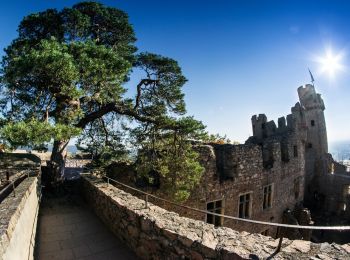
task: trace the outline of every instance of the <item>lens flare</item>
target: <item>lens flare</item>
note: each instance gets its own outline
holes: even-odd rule
[[[320,70],[320,74],[324,74],[324,73],[328,74],[329,77],[334,78],[337,72],[343,71],[345,67],[342,63],[342,60],[344,56],[344,52],[334,53],[334,51],[330,48],[329,47],[326,51],[325,55],[322,57],[318,57],[316,61],[321,65]]]

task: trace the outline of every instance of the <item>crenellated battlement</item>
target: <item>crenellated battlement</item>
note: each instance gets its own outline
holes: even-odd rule
[[[323,100],[320,94],[316,93],[315,87],[314,86],[310,84],[305,84],[307,85],[301,86],[298,89],[298,95],[302,106],[306,108],[307,109],[320,109],[324,110],[325,108]]]
[[[301,86],[297,89],[299,97],[299,98],[304,96],[307,95],[315,95],[316,93],[316,91],[314,85],[310,84],[306,84],[302,86]]]
[[[278,118],[277,124],[272,120],[268,121],[265,114],[253,115],[251,119],[253,131],[253,135],[257,140],[261,140],[275,135],[282,135],[289,132],[298,130],[305,125],[305,121],[303,112],[303,108],[298,101],[295,106],[291,108],[291,114],[289,114],[285,117]]]
[[[265,114],[261,114],[257,115],[253,115],[252,117],[252,121],[255,120],[253,121],[264,123],[267,121],[267,118]]]

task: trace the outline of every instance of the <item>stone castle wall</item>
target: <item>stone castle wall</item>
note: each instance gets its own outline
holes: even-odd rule
[[[40,158],[32,154],[10,153],[0,153],[0,188],[5,186],[12,180],[17,178],[23,174],[32,173],[38,174],[40,170]]]
[[[303,173],[304,169],[303,160],[303,153],[300,152],[297,157],[291,156],[288,162],[283,162],[281,158],[280,147],[280,142],[271,142],[272,151],[274,160],[273,167],[265,169],[263,163],[262,147],[258,145],[234,145],[200,146],[197,148],[201,156],[201,162],[205,167],[205,172],[200,184],[193,191],[190,197],[185,204],[195,208],[206,209],[208,202],[222,200],[224,208],[222,212],[226,215],[239,217],[239,201],[240,195],[247,193],[251,193],[251,219],[272,222],[282,222],[283,212],[288,209],[293,210],[296,205],[300,205],[303,199],[304,183],[304,177]],[[257,233],[264,232],[272,236],[276,236],[277,230],[274,228],[261,226],[243,222],[238,223],[234,220],[224,219],[221,225],[240,231],[245,231]],[[263,203],[264,197],[263,188],[267,185],[272,185],[272,206],[263,210]],[[175,210],[181,215],[193,218],[199,220],[206,221],[207,215],[179,209]],[[293,145],[291,142],[288,146],[289,153],[293,152]],[[218,162],[224,164],[224,167],[218,167]],[[222,168],[223,173],[218,170]],[[300,145],[298,149],[303,149]],[[293,185],[297,181],[297,186]],[[233,177],[225,177],[228,175]]]
[[[318,210],[322,210],[326,212],[346,217],[350,214],[349,195],[350,175],[346,171],[346,167],[336,162],[328,152],[328,147],[326,125],[324,114],[325,106],[320,94],[317,93],[313,85],[307,85],[298,88],[300,102],[304,109],[305,120],[307,127],[307,135],[305,155],[305,203]]]
[[[148,208],[145,208],[145,202],[95,177],[88,175],[82,177],[82,190],[89,203],[104,223],[142,259],[176,259],[180,257],[190,259],[265,259],[273,255],[278,243],[277,239],[256,234],[235,231],[224,227],[215,228],[213,225],[180,216],[152,204],[148,202]],[[281,251],[272,259],[348,259],[350,255],[350,244],[340,245],[326,243],[316,244],[306,241],[284,239]]]
[[[334,171],[333,173],[329,172],[329,173],[319,177],[318,180],[319,184],[319,188],[315,192],[314,201],[315,199],[316,208],[321,209],[326,209],[326,211],[332,214],[343,217],[343,219],[349,219],[350,215],[350,176],[349,172],[338,172]]]
[[[304,193],[304,147],[294,134],[288,136],[285,148],[289,155],[288,161],[283,161],[281,155],[281,142],[277,139],[269,139],[264,143],[271,153],[273,158],[272,166],[264,167],[263,152],[264,147],[256,144],[233,145],[229,144],[221,145],[200,145],[193,147],[200,155],[200,163],[204,166],[205,170],[200,182],[192,191],[190,197],[184,204],[194,208],[206,210],[208,202],[221,201],[223,209],[220,213],[231,216],[239,217],[239,204],[240,194],[251,193],[250,219],[283,223],[283,212],[288,209],[292,211],[302,204]],[[261,226],[249,223],[226,219],[222,219],[221,225],[241,231],[267,234],[276,238],[277,228]],[[149,198],[152,202],[161,207],[178,213],[183,216],[207,222],[207,214],[189,210]],[[265,185],[272,185],[272,206],[265,209],[263,208],[264,196],[264,190]],[[135,186],[131,178],[122,173],[109,175],[124,183]],[[137,196],[141,195],[127,190]],[[297,154],[293,154],[296,146]]]
[[[278,118],[278,128],[273,121],[268,121],[264,114],[252,117],[253,136],[248,139],[244,145],[219,144],[201,145],[194,148],[199,152],[201,164],[206,168],[200,184],[192,192],[185,204],[194,208],[207,210],[207,203],[214,201],[222,201],[223,209],[222,213],[230,216],[239,217],[240,194],[251,193],[250,219],[281,223],[286,220],[282,217],[287,210],[293,211],[301,209],[304,196],[305,170],[305,147],[306,133],[305,120],[302,108],[298,102],[291,110],[291,114],[286,117]],[[224,219],[221,224],[239,231],[244,231],[267,234],[276,238],[277,228],[266,227]],[[161,203],[162,207],[178,212],[182,216],[190,217],[198,220],[207,221],[207,216],[204,214],[185,210]],[[264,188],[268,185],[272,185],[272,206],[264,209]],[[293,217],[295,222],[303,221]],[[300,233],[300,237],[305,237]]]
[[[304,140],[306,136],[306,132],[302,125],[302,121],[300,113],[300,106],[296,105],[292,110],[292,114],[288,116],[289,120],[288,126],[283,118],[279,120],[279,126],[274,134],[268,131],[265,137],[254,136],[247,140],[246,144],[239,145],[223,144],[203,144],[194,146],[195,150],[199,152],[200,164],[206,168],[199,184],[193,189],[189,198],[184,204],[190,207],[207,210],[207,204],[214,201],[221,201],[222,209],[221,213],[230,216],[239,217],[240,196],[250,192],[250,219],[282,223],[285,210],[293,210],[301,206],[304,196],[305,149]],[[277,228],[260,226],[244,222],[238,223],[234,220],[222,219],[220,225],[232,228],[239,231],[267,234],[276,238]],[[207,222],[207,214],[187,210],[165,203],[154,201],[159,206],[178,213],[183,216]],[[272,185],[272,206],[264,209],[264,188],[268,185]],[[124,183],[132,184],[132,178],[126,178],[126,174],[121,173],[110,176]],[[267,121],[266,116],[260,115],[258,120]]]
[[[87,167],[85,166],[91,163],[91,159],[66,159],[65,162],[65,167],[68,168],[82,168]]]
[[[206,168],[200,183],[192,192],[185,204],[194,208],[206,210],[208,202],[221,201],[222,208],[221,212],[227,215],[238,217],[239,209],[239,199],[241,195],[247,193],[251,193],[251,214],[249,218],[259,220],[275,222],[283,222],[283,215],[286,210],[298,211],[303,203],[310,207],[319,203],[325,210],[336,212],[345,204],[346,211],[350,211],[346,197],[343,193],[344,188],[348,183],[347,179],[330,175],[332,164],[334,173],[343,172],[345,168],[335,162],[327,152],[327,135],[324,114],[325,107],[320,94],[316,93],[314,86],[309,84],[298,88],[299,100],[291,109],[291,113],[285,117],[280,117],[276,123],[268,120],[265,114],[253,115],[252,120],[253,135],[248,139],[244,145],[223,145],[217,144],[199,145],[194,148],[199,152],[201,164]],[[226,219],[221,221],[222,225],[236,229],[276,236],[276,229],[241,223]],[[185,210],[165,203],[155,202],[160,206],[178,213],[183,216],[190,217],[198,220],[207,221],[207,214]],[[265,185],[273,185],[272,207],[263,210],[264,190]],[[130,184],[133,180],[120,173],[121,181]],[[294,222],[304,221],[295,217]],[[113,178],[120,179],[115,174]]]
[[[38,177],[29,177],[24,180],[16,188],[16,196],[14,197],[12,192],[6,199],[1,202],[0,207],[0,259],[8,260],[21,259],[34,259],[34,251],[38,204],[39,197],[38,190]]]
[[[312,146],[313,151],[319,156],[328,153],[328,146],[327,137],[326,124],[324,114],[325,106],[320,94],[316,93],[316,91],[313,85],[308,84],[298,88],[298,93],[301,105],[304,107],[304,111],[307,128],[307,140]]]
[[[319,181],[323,180],[323,176],[329,173],[328,170],[330,161],[328,159],[328,147],[326,125],[324,114],[325,106],[320,94],[317,93],[313,85],[308,84],[298,88],[298,93],[301,104],[303,108],[303,113],[305,117],[305,122],[307,129],[307,138],[305,144],[305,188],[305,202],[307,205],[311,205],[315,202],[314,197],[315,192],[323,192],[321,191],[323,184]]]

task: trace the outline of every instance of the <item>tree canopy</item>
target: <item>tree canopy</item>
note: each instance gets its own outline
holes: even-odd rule
[[[196,179],[188,185],[194,185],[203,169],[198,165],[195,154],[188,144],[190,139],[199,138],[205,133],[203,123],[187,116],[182,88],[186,80],[177,62],[173,59],[150,53],[138,53],[135,44],[136,39],[133,29],[128,20],[128,15],[123,11],[94,2],[83,2],[62,10],[50,9],[24,17],[18,28],[18,36],[5,50],[5,54],[2,60],[0,100],[1,116],[1,137],[3,141],[12,146],[24,145],[39,146],[45,143],[53,142],[53,147],[50,166],[55,175],[59,176],[64,168],[64,149],[72,137],[80,136],[80,142],[94,147],[97,154],[107,150],[111,154],[125,153],[131,145],[124,145],[122,136],[128,136],[135,147],[147,155],[146,149],[157,156],[157,163],[150,165],[145,156],[140,161],[139,169],[155,168],[164,176],[181,172],[182,178],[170,178],[175,186],[187,191],[186,179]],[[133,69],[141,70],[145,75],[136,86],[134,98],[127,98],[125,84],[132,75]]]

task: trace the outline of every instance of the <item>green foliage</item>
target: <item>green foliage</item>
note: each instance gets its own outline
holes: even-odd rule
[[[23,121],[16,123],[10,123],[5,126],[1,131],[1,135],[7,139],[12,146],[31,145],[39,145],[43,143],[51,141],[51,136],[49,132],[51,132],[50,125],[46,123],[39,123],[36,121],[31,121],[27,123]]]
[[[39,120],[50,120],[56,123],[74,124],[89,113],[98,110],[100,106],[109,102],[119,102],[125,90],[122,86],[131,69],[131,63],[134,59],[132,54],[136,49],[133,45],[135,38],[132,28],[125,13],[113,8],[109,8],[97,3],[88,2],[78,4],[70,8],[66,8],[60,12],[52,9],[25,17],[19,27],[19,37],[7,48],[2,64],[2,97],[0,102],[4,116],[15,121],[26,120],[33,117]]]
[[[117,53],[103,46],[99,46],[92,42],[66,44],[57,42],[55,38],[48,40],[42,40],[35,49],[31,49],[21,56],[12,58],[5,68],[3,81],[7,86],[7,91],[3,93],[5,97],[12,99],[11,116],[19,119],[33,117],[45,119],[49,114],[57,122],[73,123],[96,106],[112,101],[119,100],[125,91],[121,85],[130,68],[130,63],[119,57]]]
[[[235,144],[239,144],[239,142],[235,141],[231,142],[231,140],[225,135],[215,134],[208,134],[207,136],[203,138],[203,141],[212,143],[223,144],[231,144],[229,143]]]
[[[178,142],[174,143],[174,139],[166,138],[152,145],[151,143],[140,152],[137,164],[137,172],[142,176],[150,177],[149,178],[150,183],[154,182],[154,175],[148,175],[152,172],[159,174],[161,184],[160,188],[163,193],[177,201],[182,202],[187,200],[192,190],[200,181],[204,168],[198,163],[198,153],[192,150],[191,144],[184,142]]]
[[[1,129],[0,134],[8,142],[11,147],[25,146],[36,147],[41,146],[46,143],[48,143],[52,140],[69,140],[71,137],[79,135],[81,131],[81,129],[61,124],[57,124],[53,126],[46,122],[40,122],[34,119],[27,122],[22,121],[15,123],[10,123]]]
[[[178,120],[176,125],[178,129],[165,130],[149,125],[145,125],[132,130],[132,136],[136,145],[139,145],[139,149],[138,158],[136,162],[136,167],[139,174],[144,177],[148,177],[150,184],[154,182],[154,174],[149,173],[157,173],[160,178],[160,189],[162,193],[180,202],[187,200],[192,190],[200,181],[204,169],[200,164],[198,160],[198,153],[192,150],[191,140],[196,139],[204,135],[204,127],[202,123],[190,117],[186,117]]]
[[[186,112],[184,99],[184,95],[181,90],[182,87],[187,80],[182,74],[181,69],[175,60],[150,53],[142,53],[137,56],[137,60],[135,66],[143,70],[146,74],[146,78],[155,81],[149,86],[144,86],[140,98],[142,99],[141,108],[142,113],[150,114],[154,113],[163,114],[167,113],[167,109],[171,112],[178,114],[183,114]]]
[[[93,165],[96,167],[103,167],[107,166],[113,162],[127,161],[129,158],[128,152],[123,142],[123,138],[126,134],[123,124],[120,128],[115,123],[116,118],[112,116],[105,116],[89,124],[84,130],[80,137],[79,137],[77,146],[80,151],[86,154],[89,154],[93,161]]]
[[[134,43],[136,39],[132,27],[129,23],[127,14],[120,10],[92,2],[83,2],[60,11],[52,9],[29,15],[23,19],[19,26],[17,38],[6,48],[1,67],[0,102],[0,138],[12,146],[27,145],[34,147],[39,147],[53,141],[54,146],[50,164],[55,171],[61,171],[64,167],[64,149],[70,138],[81,134],[79,141],[81,149],[92,154],[97,165],[105,165],[108,161],[128,158],[127,152],[132,153],[139,149],[141,161],[139,168],[141,172],[146,173],[148,169],[156,169],[164,180],[164,187],[179,200],[187,199],[190,190],[199,180],[202,169],[197,161],[197,154],[191,150],[189,140],[203,139],[205,135],[203,124],[192,117],[184,117],[186,110],[182,88],[186,80],[178,63],[173,59],[150,53],[135,54],[136,50]],[[129,80],[133,69],[144,71],[143,76],[136,88],[135,99],[123,97],[126,91],[125,83]],[[144,151],[156,151],[157,159],[148,162],[146,154],[142,155]],[[133,140],[133,145],[128,141],[128,137]]]
[[[52,9],[30,15],[24,18],[18,28],[19,35],[6,50],[2,61],[0,99],[0,117],[8,119],[2,126],[8,124],[2,131],[2,139],[12,145],[38,145],[56,140],[67,140],[82,131],[87,123],[78,124],[95,112],[99,113],[101,107],[108,103],[114,103],[123,102],[122,97],[126,90],[122,85],[130,73],[136,49],[134,32],[128,21],[128,16],[122,11],[92,2],[83,2],[59,11]],[[100,113],[87,121],[91,122],[104,115]]]

